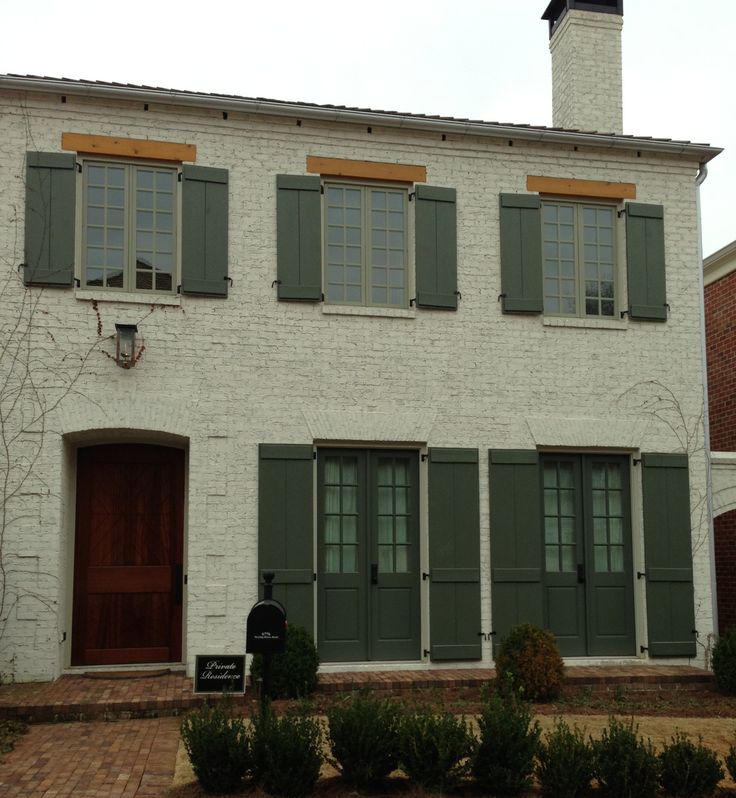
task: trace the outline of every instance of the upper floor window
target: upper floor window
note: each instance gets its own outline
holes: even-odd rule
[[[613,206],[543,201],[542,206],[542,222],[544,313],[554,315],[613,318],[616,311],[616,283],[615,230],[616,210]]]
[[[173,292],[176,287],[177,242],[177,169],[165,166],[88,160],[83,162],[82,219],[82,283],[83,287],[118,289],[129,291]]]
[[[406,221],[407,191],[402,189],[344,184],[326,183],[324,198],[324,280],[326,301],[342,304],[374,305],[392,307],[406,307],[408,300],[407,238]]]

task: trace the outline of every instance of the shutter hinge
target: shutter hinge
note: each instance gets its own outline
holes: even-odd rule
[[[620,313],[620,318],[622,319],[626,316],[630,314],[630,310],[626,309],[628,310],[622,310]]]
[[[180,169],[177,173],[177,180],[180,184],[183,180],[183,173]]]
[[[315,451],[313,451],[313,459],[316,460],[317,458],[317,452]]]
[[[82,166],[81,162],[75,160],[75,165],[78,172],[81,173],[82,171]]]
[[[17,270],[19,272],[23,269],[27,267],[27,264],[23,262],[18,265]]]
[[[320,194],[323,195],[324,195],[324,186],[322,183],[320,186]]]
[[[425,461],[429,458],[429,454],[427,453],[422,453],[420,456],[421,461],[423,462]]]
[[[182,285],[180,284],[178,285],[177,286],[176,293],[179,294],[181,294]]]
[[[276,285],[281,285],[282,283],[282,281],[278,279],[274,280],[273,280],[271,284],[271,288],[272,288]]]
[[[637,571],[637,579],[639,580],[646,577],[646,572],[644,571]]]
[[[486,641],[490,641],[493,635],[495,635],[495,632],[483,633],[485,632],[480,631],[478,633],[477,631],[477,636],[481,637]]]
[[[426,572],[423,572],[422,575],[422,580],[425,581],[432,579],[430,573]]]
[[[410,307],[411,307],[415,306],[416,302],[416,297],[410,299],[409,303]]]
[[[500,293],[497,298],[497,302],[499,302],[507,297],[507,294],[505,293]]]
[[[416,196],[416,191],[415,191],[408,193],[408,201],[411,202]]]
[[[77,288],[80,288],[81,286],[81,282],[79,278],[75,277],[73,278],[73,282]]]
[[[617,218],[621,218],[624,215],[626,215],[626,209],[624,208],[618,211],[617,212]]]
[[[232,278],[228,276],[224,276],[223,278],[225,281],[229,281],[229,284],[231,288],[233,285],[233,280]]]
[[[640,646],[640,653],[643,653],[649,650],[647,646],[641,645]]]
[[[639,465],[642,461],[642,458],[633,458],[632,461],[633,465],[635,466]]]

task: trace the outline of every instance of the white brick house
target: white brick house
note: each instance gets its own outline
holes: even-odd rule
[[[620,4],[553,1],[549,7],[557,128],[537,128],[44,78],[0,76],[1,263],[5,273],[0,304],[3,506],[0,671],[25,680],[53,678],[70,668],[163,662],[193,664],[196,654],[243,652],[246,614],[258,595],[259,571],[271,570],[290,620],[312,630],[326,669],[492,664],[492,645],[516,622],[531,621],[553,629],[567,658],[702,662],[714,622],[705,456],[697,179],[702,166],[720,151],[709,146],[621,134]],[[116,365],[116,325],[137,325],[137,346],[128,369]],[[600,102],[572,79],[588,67],[574,57],[578,51],[597,60]],[[591,50],[566,47],[562,36],[586,36],[586,25],[605,41]]]

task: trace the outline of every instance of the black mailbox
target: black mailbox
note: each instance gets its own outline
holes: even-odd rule
[[[277,601],[273,599],[264,599],[254,604],[248,615],[246,631],[246,653],[259,654],[270,654],[283,652],[285,647],[286,621],[286,613],[284,607]]]

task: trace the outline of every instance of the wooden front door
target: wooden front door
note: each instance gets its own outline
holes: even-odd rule
[[[176,662],[181,660],[182,600],[184,451],[170,447],[134,444],[82,447],[78,452],[72,646],[72,665],[99,665],[149,662]]]

